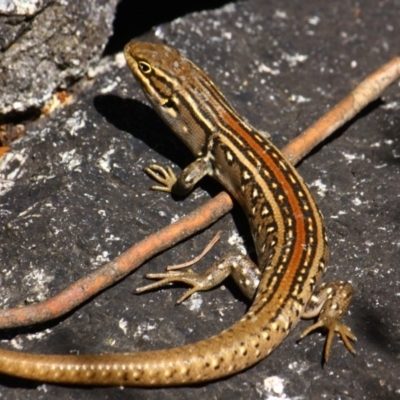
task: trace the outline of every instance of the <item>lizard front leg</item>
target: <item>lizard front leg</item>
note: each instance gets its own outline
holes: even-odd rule
[[[197,159],[190,164],[183,170],[178,178],[176,176],[170,167],[165,168],[159,165],[154,164],[145,168],[145,172],[156,181],[163,186],[152,186],[151,189],[159,191],[168,192],[181,196],[185,195],[191,191],[197,182],[201,180],[206,175],[212,173],[212,165],[208,158],[202,157]]]
[[[261,273],[257,266],[246,256],[238,253],[230,253],[216,262],[203,273],[197,273],[191,270],[185,272],[179,271],[172,271],[164,273],[150,274],[145,276],[150,279],[162,279],[158,282],[135,289],[137,294],[145,291],[161,287],[174,282],[181,282],[193,286],[177,301],[178,305],[194,293],[198,291],[205,291],[215,287],[230,275],[231,275],[245,296],[250,299],[253,297],[258,286]],[[152,189],[160,191],[169,192],[179,195],[183,195],[191,191],[195,184],[206,175],[212,173],[212,165],[208,157],[202,157],[197,159],[183,170],[178,179],[170,167],[165,168],[154,164],[145,169],[146,173],[163,186],[153,186]]]

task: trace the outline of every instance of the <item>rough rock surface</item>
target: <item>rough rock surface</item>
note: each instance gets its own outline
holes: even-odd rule
[[[73,102],[50,117],[29,126],[26,136],[13,144],[13,150],[1,159],[0,236],[0,262],[1,268],[0,307],[10,307],[43,300],[65,288],[70,283],[124,251],[129,246],[196,207],[220,189],[207,180],[183,201],[147,190],[152,183],[141,170],[152,161],[182,169],[192,158],[143,102],[143,97],[128,70],[110,59],[109,71],[98,75],[97,81]],[[365,112],[302,162],[298,169],[312,189],[326,219],[331,248],[331,260],[326,279],[350,280],[357,290],[348,316],[344,318],[358,337],[356,358],[349,354],[336,337],[330,361],[322,368],[321,357],[325,337],[315,333],[296,345],[296,341],[309,322],[301,322],[269,357],[247,371],[217,382],[192,387],[153,389],[127,388],[70,388],[1,377],[0,396],[7,399],[96,399],[100,398],[137,399],[184,399],[196,397],[214,399],[273,398],[322,399],[400,399],[399,363],[400,249],[400,86],[398,82]],[[206,70],[240,113],[256,126],[271,133],[274,143],[283,146],[345,95],[362,78],[400,52],[399,0],[351,2],[281,1],[250,0],[216,10],[194,14],[161,26],[141,40],[162,40],[173,45]],[[205,232],[150,261],[142,269],[60,320],[42,326],[2,334],[2,347],[41,353],[87,353],[140,351],[170,347],[196,341],[219,332],[241,318],[247,305],[229,281],[226,288],[198,294],[177,308],[173,306],[185,288],[169,288],[135,297],[133,288],[143,285],[143,274],[163,270],[166,265],[183,262],[198,254],[219,228],[225,237],[196,268],[202,269],[222,254],[235,248],[237,230],[244,236],[247,250],[253,252],[247,227],[239,209]]]
[[[62,90],[81,78],[90,67],[97,64],[101,56],[103,50],[112,31],[112,25],[117,0],[65,1],[61,0],[51,1],[20,1],[2,0],[0,4],[0,86],[1,90],[0,103],[0,116],[12,112],[24,112],[28,110],[40,108],[58,90]]]

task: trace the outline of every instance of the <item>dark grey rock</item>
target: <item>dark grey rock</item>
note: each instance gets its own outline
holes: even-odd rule
[[[44,105],[56,91],[68,88],[73,83],[82,78],[89,68],[98,63],[108,38],[112,32],[112,24],[117,0],[96,0],[80,2],[56,0],[58,1],[6,1],[0,2],[0,85],[1,89],[0,106],[0,115],[15,112],[23,112],[27,110],[38,109]]]
[[[1,267],[0,306],[9,307],[47,298],[90,271],[124,251],[127,247],[198,206],[219,189],[210,181],[206,181],[184,201],[147,190],[152,183],[142,172],[142,168],[152,162],[185,166],[192,159],[150,108],[142,104],[143,98],[129,71],[110,59],[107,73],[99,74],[96,83],[80,95],[75,102],[46,119],[30,125],[27,133],[0,162],[2,193],[0,200],[0,263]],[[280,383],[285,398],[324,399],[400,399],[399,365],[400,247],[400,138],[400,86],[397,82],[383,97],[301,163],[299,170],[314,192],[326,220],[331,247],[331,260],[326,279],[350,280],[357,290],[349,314],[344,318],[358,337],[356,357],[351,356],[336,337],[329,363],[320,367],[325,336],[313,334],[296,344],[299,334],[310,322],[301,322],[283,343],[269,357],[247,371],[217,382],[191,387],[144,390],[136,388],[95,388],[91,390],[33,383],[2,377],[0,395],[8,399],[70,398],[175,399],[198,397],[225,399],[262,398],[279,394]],[[270,133],[274,142],[282,146],[308,126],[338,101],[365,76],[400,52],[400,1],[328,2],[290,2],[253,0],[229,5],[220,10],[194,14],[157,28],[140,40],[162,40],[175,46],[206,70],[237,109],[254,125]],[[123,352],[165,348],[196,341],[217,333],[239,320],[247,308],[242,297],[228,281],[227,289],[201,293],[179,307],[173,305],[185,288],[170,288],[138,296],[132,294],[134,288],[143,284],[142,274],[163,270],[166,265],[185,261],[198,254],[218,229],[224,230],[224,238],[198,266],[201,270],[234,246],[230,242],[238,230],[245,238],[247,250],[252,253],[247,224],[237,209],[204,233],[151,260],[138,272],[106,291],[61,320],[25,331],[20,329],[2,337],[13,340],[0,346],[41,353],[60,353]],[[271,382],[276,384],[272,393],[265,389]]]

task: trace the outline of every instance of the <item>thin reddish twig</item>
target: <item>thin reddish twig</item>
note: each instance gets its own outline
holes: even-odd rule
[[[231,198],[227,193],[223,192],[174,223],[149,236],[145,239],[136,244],[112,261],[77,281],[53,297],[41,303],[0,311],[0,327],[4,329],[22,326],[26,326],[51,320],[59,317],[72,310],[96,294],[120,280],[139,267],[142,263],[155,255],[174,245],[202,229],[204,229],[230,211],[233,205]]]
[[[383,92],[388,87],[400,77],[400,57],[396,57],[374,72],[366,78],[346,97],[310,127],[284,147],[282,151],[294,166],[302,159],[315,147],[360,112],[367,105],[378,98]]]

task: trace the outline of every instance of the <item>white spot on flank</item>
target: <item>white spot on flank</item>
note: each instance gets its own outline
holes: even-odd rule
[[[251,176],[248,172],[249,171],[244,171],[243,176],[244,180],[248,180],[252,177]]]
[[[277,331],[278,327],[278,324],[274,322],[274,323],[271,324],[271,328],[273,331]]]
[[[266,248],[266,244],[264,243],[261,250],[263,251],[261,252],[264,252]]]
[[[286,163],[282,160],[280,160],[279,163],[283,170],[286,170],[287,168]]]
[[[172,373],[171,371],[167,369],[166,371],[165,369],[164,376],[167,378],[171,377]]]
[[[264,175],[268,178],[270,178],[270,173],[266,170],[264,169],[263,171]]]
[[[177,111],[173,108],[170,107],[166,109],[166,110],[171,117],[175,119],[177,116]],[[165,111],[165,108],[164,109]]]
[[[186,367],[181,367],[180,370],[181,374],[185,375],[188,371],[188,368]]]
[[[268,215],[269,213],[269,211],[267,207],[265,206],[264,206],[261,212],[261,215],[264,216]]]
[[[263,331],[262,334],[263,339],[265,340],[269,340],[270,337],[269,332],[265,331]]]

